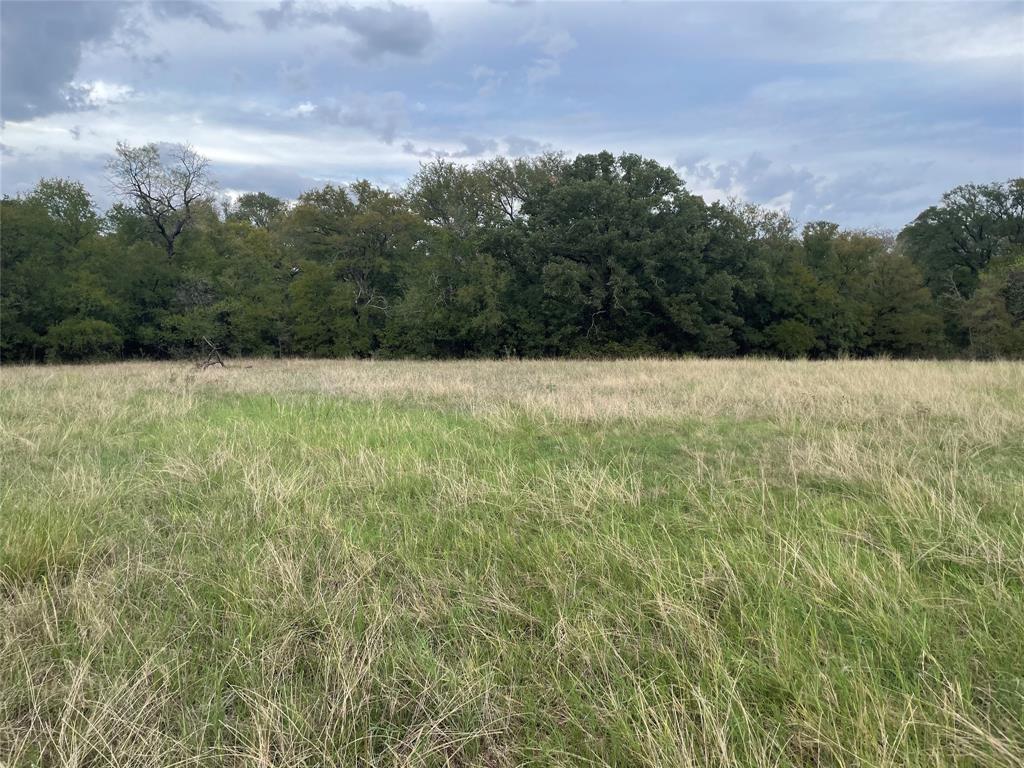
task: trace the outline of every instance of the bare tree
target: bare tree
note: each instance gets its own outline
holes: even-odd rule
[[[209,160],[196,152],[190,145],[173,145],[164,148],[162,158],[160,146],[154,143],[133,147],[125,142],[118,142],[114,156],[107,164],[108,176],[114,192],[132,202],[137,211],[153,224],[164,242],[168,259],[173,259],[175,241],[192,220],[197,204],[209,198],[214,186],[208,174]]]

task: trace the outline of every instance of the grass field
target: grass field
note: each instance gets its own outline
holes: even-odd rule
[[[693,361],[412,363],[408,362],[242,362],[201,372],[181,362],[3,369],[0,504],[0,766],[121,766],[1008,766],[1024,766],[1024,363],[972,363]]]

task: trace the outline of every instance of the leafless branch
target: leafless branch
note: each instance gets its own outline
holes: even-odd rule
[[[196,204],[209,198],[215,188],[208,174],[209,160],[198,153],[189,145],[174,145],[165,149],[163,158],[159,146],[153,143],[134,148],[123,141],[116,145],[114,157],[107,163],[108,177],[112,191],[130,201],[139,213],[152,223],[164,242],[169,260],[173,258],[175,241],[193,219]]]

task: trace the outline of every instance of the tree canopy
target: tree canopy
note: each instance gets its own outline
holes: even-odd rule
[[[194,355],[205,335],[233,355],[478,357],[508,356],[761,355],[785,357],[900,356],[1024,357],[1024,180],[957,187],[895,235],[847,230],[827,221],[798,225],[778,211],[743,203],[710,203],[690,193],[673,169],[633,154],[544,155],[527,159],[496,159],[468,166],[439,159],[426,164],[402,191],[384,190],[365,181],[314,188],[290,202],[256,191],[217,207],[206,160],[187,147],[118,147],[109,169],[123,200],[101,214],[83,185],[68,179],[42,179],[31,193],[0,202],[2,267],[0,286],[0,355],[5,362],[93,360]]]

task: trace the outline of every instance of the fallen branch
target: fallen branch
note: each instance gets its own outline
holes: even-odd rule
[[[218,348],[214,343],[204,336],[202,339],[209,347],[209,351],[206,360],[198,366],[203,370],[210,366],[218,364],[222,367],[226,367]]]

